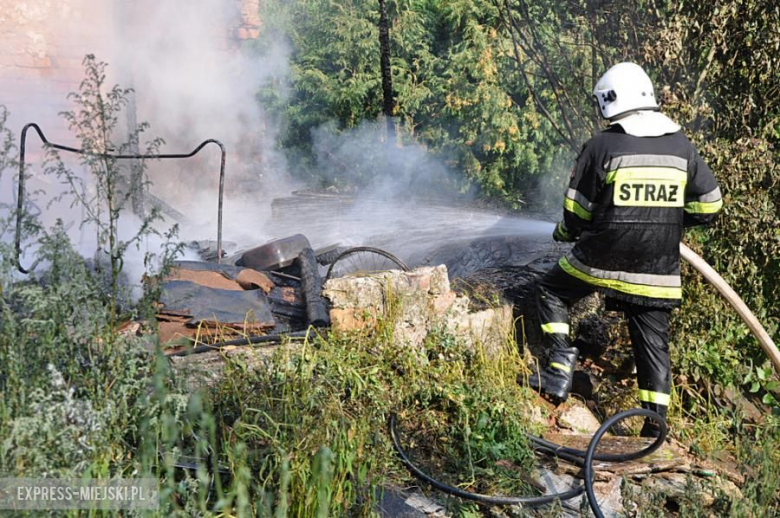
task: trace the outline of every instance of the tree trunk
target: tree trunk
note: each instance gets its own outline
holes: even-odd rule
[[[386,118],[388,135],[388,145],[392,145],[396,141],[395,132],[395,127],[392,119],[394,104],[390,58],[389,26],[386,5],[386,0],[379,0],[380,10],[379,34],[383,96],[383,113]]]

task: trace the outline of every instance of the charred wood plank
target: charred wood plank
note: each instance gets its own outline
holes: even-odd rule
[[[272,305],[280,304],[298,307],[304,310],[305,304],[300,288],[296,288],[276,285],[267,296]]]
[[[321,294],[322,290],[322,279],[319,273],[318,265],[314,251],[310,248],[306,248],[298,255],[298,261],[301,272],[301,285],[306,306],[307,319],[310,326],[321,327],[329,325],[329,314],[327,304]]]
[[[213,344],[204,344],[188,349],[177,350],[166,354],[167,356],[172,357],[187,356],[189,355],[221,350],[233,347],[279,343],[286,339],[305,339],[308,335],[308,331],[299,331],[286,334],[262,335],[245,337]]]
[[[303,321],[308,321],[308,315],[306,309],[302,306],[296,306],[284,304],[273,304],[270,311],[276,316],[280,316]]]

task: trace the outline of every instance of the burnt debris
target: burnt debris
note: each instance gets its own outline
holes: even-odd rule
[[[169,355],[203,352],[238,341],[245,345],[280,340],[284,336],[294,336],[311,327],[326,327],[330,325],[329,305],[322,294],[325,273],[333,262],[339,260],[352,249],[343,249],[336,244],[314,251],[305,235],[297,234],[258,246],[224,259],[222,264],[217,263],[212,242],[194,242],[189,246],[199,254],[204,261],[179,261],[163,282],[158,315],[160,340]],[[340,270],[341,275],[362,267],[354,259]]]

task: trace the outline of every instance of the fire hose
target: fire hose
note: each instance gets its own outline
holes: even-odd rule
[[[396,427],[397,417],[395,413],[391,414],[389,421],[389,429],[393,445],[402,462],[415,477],[448,494],[487,505],[516,505],[533,507],[574,498],[585,492],[592,511],[597,518],[604,516],[598,504],[593,487],[593,461],[620,462],[638,459],[656,451],[665,441],[668,429],[666,422],[658,414],[647,409],[631,409],[613,416],[603,423],[590,440],[588,448],[584,451],[564,447],[529,434],[526,435],[535,450],[553,455],[583,467],[584,473],[584,484],[568,491],[539,496],[511,497],[493,496],[470,492],[438,481],[418,468],[408,457],[402,448]],[[756,338],[774,366],[776,371],[780,374],[780,352],[769,335],[741,298],[710,265],[683,243],[680,243],[680,256],[709,281],[735,310]],[[623,454],[604,455],[596,453],[597,447],[606,432],[619,422],[631,416],[645,416],[660,424],[660,435],[652,444],[639,451]]]
[[[394,448],[405,466],[414,476],[441,491],[454,496],[490,506],[499,505],[515,505],[532,507],[550,504],[556,501],[565,501],[586,493],[590,507],[597,518],[603,518],[603,513],[598,504],[593,486],[594,479],[593,460],[608,462],[623,462],[637,459],[653,453],[662,445],[666,438],[668,428],[664,419],[656,413],[647,409],[636,408],[625,411],[615,415],[603,423],[590,440],[588,447],[585,451],[564,447],[530,434],[525,434],[535,450],[561,458],[582,467],[584,471],[584,483],[567,491],[539,496],[508,497],[487,495],[466,491],[439,481],[424,472],[411,461],[402,448],[396,427],[398,418],[395,413],[391,414],[389,421],[389,429]],[[595,452],[604,434],[620,421],[633,416],[643,416],[648,417],[660,425],[660,433],[653,443],[639,451],[621,454],[599,454]]]
[[[741,298],[710,265],[683,243],[680,243],[680,251],[681,257],[700,273],[707,281],[711,283],[734,309],[746,324],[756,338],[774,366],[776,373],[780,374],[780,352],[767,332]]]

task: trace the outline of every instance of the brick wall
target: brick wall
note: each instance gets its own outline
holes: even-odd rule
[[[233,69],[251,68],[246,62],[231,59],[240,48],[241,41],[258,37],[261,25],[258,13],[260,0],[199,0],[193,3],[187,0],[0,0],[0,101],[10,112],[9,127],[18,138],[24,124],[37,121],[50,141],[67,145],[79,146],[59,113],[73,108],[66,95],[77,90],[83,78],[83,57],[90,52],[109,64],[107,83],[137,87],[136,105],[137,120],[151,123],[150,134],[165,138],[165,152],[187,152],[206,138],[220,138],[228,148],[230,158],[228,188],[240,177],[239,159],[244,145],[249,163],[256,164],[260,146],[249,135],[257,135],[258,116],[253,87],[258,86],[227,77]],[[152,192],[187,214],[189,198],[203,192],[209,205],[216,202],[218,155],[210,149],[194,159],[151,163],[148,173],[154,184]],[[58,180],[39,173],[43,153],[36,135],[29,133],[27,156],[31,176],[29,191],[41,189],[49,193],[57,192]],[[0,176],[0,202],[9,203],[12,188],[10,175]],[[78,161],[75,157],[63,155],[67,165],[76,169]]]
[[[71,137],[64,123],[57,114],[69,107],[66,98],[68,93],[77,90],[83,75],[82,61],[85,54],[92,53],[110,64],[109,72],[116,76],[108,81],[122,82],[121,57],[113,55],[112,38],[120,37],[123,31],[143,26],[144,20],[153,17],[160,0],[0,0],[0,104],[5,105],[11,113],[11,127],[17,133],[25,122],[40,121],[49,139],[68,142]],[[258,12],[260,0],[234,0],[225,2],[227,8],[236,12],[234,27],[226,34],[214,34],[219,46],[229,52],[236,47],[238,40],[255,38],[259,35],[260,23]]]
[[[16,133],[25,122],[40,121],[46,133],[52,140],[63,140],[69,137],[66,125],[56,114],[67,108],[66,94],[77,89],[83,75],[81,62],[85,54],[97,48],[105,48],[112,14],[111,3],[88,0],[0,0],[0,102],[11,111],[11,127]]]

